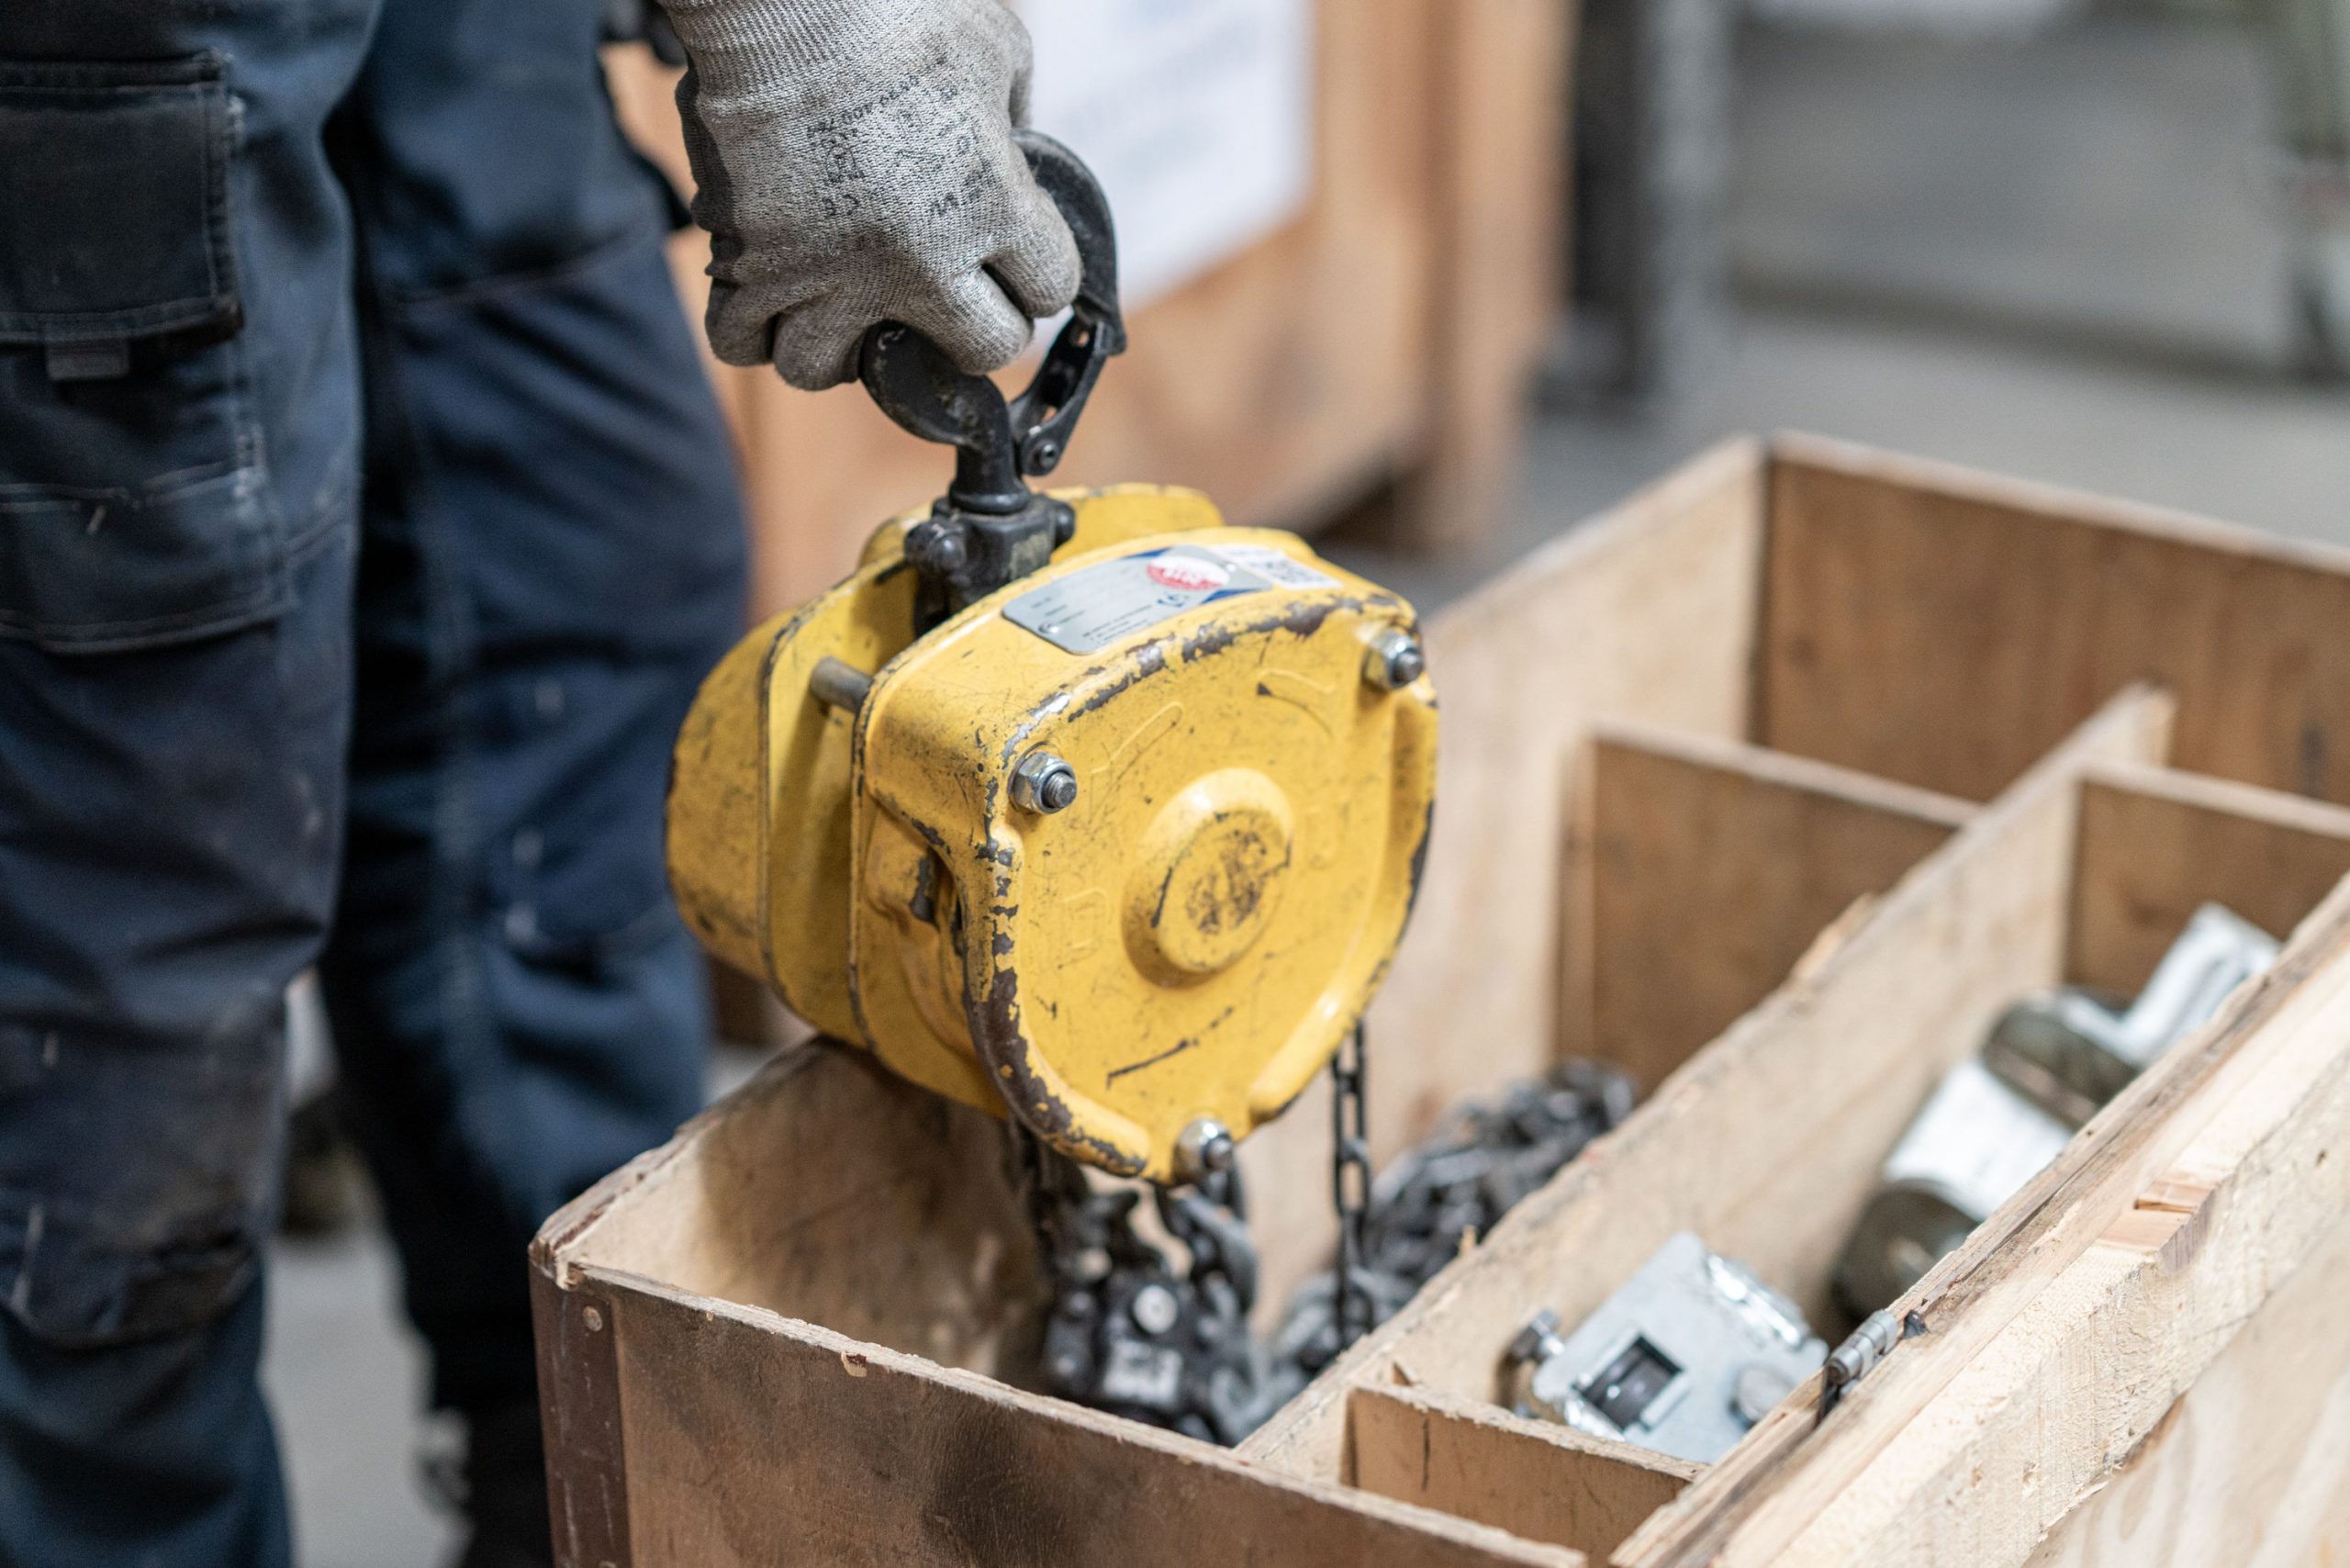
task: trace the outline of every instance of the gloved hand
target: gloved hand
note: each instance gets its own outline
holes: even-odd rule
[[[998,0],[663,0],[691,62],[677,94],[699,189],[693,216],[713,237],[708,331],[718,357],[735,365],[771,362],[791,386],[816,391],[855,378],[862,336],[882,319],[899,320],[930,337],[968,372],[994,371],[1016,358],[1033,335],[1033,322],[1067,308],[1080,284],[1080,258],[1066,224],[1033,179],[1011,133],[1025,118],[1032,48],[1024,26]]]

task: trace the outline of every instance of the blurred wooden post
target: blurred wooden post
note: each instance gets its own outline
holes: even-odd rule
[[[1443,19],[1434,30],[1438,103],[1430,140],[1437,164],[1438,247],[1432,353],[1432,425],[1419,465],[1405,476],[1398,500],[1397,543],[1427,550],[1474,550],[1493,537],[1515,504],[1528,393],[1564,299],[1567,120],[1577,6],[1570,0],[1435,0]]]

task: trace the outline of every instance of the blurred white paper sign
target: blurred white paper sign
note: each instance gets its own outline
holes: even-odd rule
[[[1069,144],[1100,174],[1113,206],[1119,229],[1124,291],[1130,309],[1184,285],[1287,223],[1305,207],[1313,180],[1313,0],[1013,0],[1036,40],[1033,123]]]

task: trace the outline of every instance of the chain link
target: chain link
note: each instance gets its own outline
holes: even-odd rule
[[[1367,1234],[1371,1182],[1367,1123],[1367,1025],[1359,1024],[1333,1059],[1333,1197],[1338,1229],[1335,1312],[1338,1352],[1342,1353],[1373,1327],[1376,1311],[1365,1275]]]

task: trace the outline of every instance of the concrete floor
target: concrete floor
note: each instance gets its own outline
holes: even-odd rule
[[[298,1562],[309,1568],[434,1568],[451,1554],[453,1537],[445,1520],[427,1501],[420,1454],[425,1447],[452,1441],[454,1435],[429,1428],[418,1415],[425,1385],[422,1350],[398,1316],[397,1270],[381,1230],[371,1228],[330,1244],[279,1244],[273,1260],[265,1383],[274,1408],[294,1509]]]
[[[1695,396],[1664,413],[1547,415],[1534,433],[1521,515],[1497,549],[1477,560],[1397,562],[1341,544],[1340,553],[1431,606],[1727,433],[1795,427],[2203,512],[2288,533],[2350,543],[2350,398],[2288,379],[2281,246],[2265,207],[2258,62],[2248,39],[2219,29],[2103,27],[2031,45],[1954,46],[1776,36],[1749,40],[1730,236],[1750,306]],[[396,1316],[394,1270],[373,1233],[325,1247],[283,1247],[276,1260],[268,1381],[280,1414],[305,1562],[316,1568],[420,1568],[440,1562],[449,1538],[417,1486],[419,1357]]]

